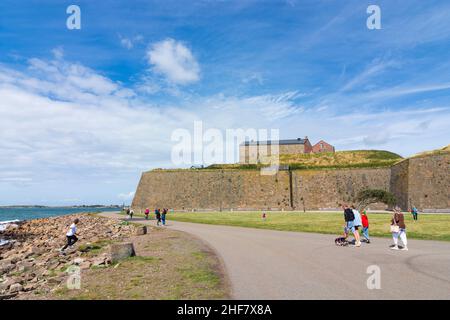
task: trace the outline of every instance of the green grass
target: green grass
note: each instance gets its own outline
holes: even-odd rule
[[[264,222],[261,217],[261,212],[206,212],[204,213],[171,213],[167,215],[168,220],[209,224],[236,226],[286,231],[307,232],[341,235],[343,227],[343,214],[339,212],[334,213],[326,212],[267,212],[267,217]],[[410,214],[405,213],[405,220],[407,228],[407,233],[409,238],[420,239],[450,241],[450,215],[419,215],[419,220],[414,222]],[[390,237],[389,229],[391,214],[385,213],[368,213],[370,226],[369,231],[371,236],[384,237]]]
[[[153,230],[149,234],[135,238],[133,242],[139,255],[127,258],[106,268],[93,267],[82,271],[82,281],[80,290],[68,290],[64,287],[57,290],[51,294],[50,299],[98,300],[161,299],[173,300],[186,299],[223,299],[228,297],[228,286],[223,277],[219,261],[201,241],[191,237],[187,234],[167,229],[160,229],[159,231]],[[101,247],[104,242],[98,241],[91,246],[86,254],[98,249],[93,248]]]
[[[289,165],[291,170],[319,170],[363,168],[376,168],[389,167],[404,159],[399,155],[388,151],[380,150],[352,150],[350,151],[340,151],[333,153],[320,153],[298,154],[283,154],[279,156],[279,163],[282,165]],[[268,157],[259,164],[214,164],[203,168],[191,169],[171,169],[167,170],[161,169],[154,169],[158,171],[162,170],[167,171],[198,170],[259,170],[264,167],[267,167],[267,163],[274,163],[275,158],[270,161],[271,157]]]

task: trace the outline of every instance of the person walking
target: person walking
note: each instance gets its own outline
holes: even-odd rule
[[[145,219],[148,220],[149,214],[150,212],[149,208],[146,208],[144,212],[145,216]]]
[[[369,231],[369,222],[367,214],[365,208],[362,212],[361,216],[362,224],[362,233],[365,239],[367,244],[370,244]]]
[[[413,216],[413,220],[416,221],[418,220],[418,210],[414,205],[411,210],[411,212]]]
[[[161,222],[161,212],[159,208],[158,208],[156,209],[155,210],[155,215],[157,222],[157,226],[159,226]]]
[[[355,246],[360,248],[361,244],[359,234],[356,230],[354,226],[354,222],[355,218],[354,214],[351,208],[346,205],[343,205],[342,208],[344,210],[345,230],[347,234],[351,231],[353,233],[355,240]]]
[[[60,252],[63,253],[69,246],[71,247],[78,241],[77,234],[77,224],[79,223],[79,219],[77,217],[70,226],[68,231],[66,234],[67,243],[61,248]]]
[[[397,206],[394,210],[394,212],[393,216],[391,220],[391,231],[393,236],[393,240],[394,244],[389,248],[393,250],[403,250],[407,251],[408,249],[407,244],[406,227],[403,214]],[[402,249],[399,249],[398,242],[398,240],[399,236],[404,246]]]
[[[163,208],[162,215],[161,214],[162,225],[165,226],[166,220],[166,215],[168,211],[166,208]]]
[[[132,219],[134,214],[134,210],[130,208],[129,213],[130,219]]]
[[[360,239],[360,231],[358,230],[362,229],[362,222],[360,212],[356,209],[354,205],[353,206],[352,204],[351,209],[354,215],[354,223],[355,232],[358,238],[357,243],[354,244],[358,246],[362,245],[361,244]]]

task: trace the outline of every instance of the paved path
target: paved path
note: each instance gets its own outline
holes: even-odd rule
[[[233,298],[240,299],[450,299],[450,243],[418,240],[409,240],[409,251],[393,251],[388,249],[391,239],[376,238],[369,244],[363,244],[361,248],[351,247],[335,247],[334,242],[335,236],[309,233],[288,232],[236,227],[177,222],[169,220],[167,227],[192,234],[208,243],[218,254],[223,261],[231,283]],[[367,268],[372,265],[379,266],[381,273],[381,289],[369,290],[367,286]],[[155,225],[155,220],[146,221],[139,218],[132,220]],[[106,213],[111,217],[115,214]]]

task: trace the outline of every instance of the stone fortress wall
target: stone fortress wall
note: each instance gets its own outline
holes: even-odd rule
[[[156,170],[143,173],[131,206],[137,211],[147,208],[165,207],[178,210],[320,210],[337,208],[341,202],[350,202],[357,193],[366,188],[387,190],[395,194],[399,206],[406,211],[411,203],[421,210],[445,210],[450,208],[449,192],[450,188],[450,154],[405,159],[390,168],[339,169],[329,170],[303,170],[281,171],[274,175],[261,175],[259,170],[221,170],[217,169],[187,170]],[[384,205],[378,204],[371,207],[371,209],[385,209]]]

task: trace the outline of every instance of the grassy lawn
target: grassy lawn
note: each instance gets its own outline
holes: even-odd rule
[[[343,227],[343,214],[340,212],[333,213],[325,212],[267,212],[266,222],[261,219],[261,212],[225,212],[179,213],[175,212],[167,215],[168,220],[223,225],[268,229],[286,231],[310,232],[341,235]],[[419,215],[419,220],[414,222],[410,214],[405,213],[405,219],[407,227],[408,238],[450,241],[450,215]],[[389,228],[391,215],[386,213],[369,213],[370,233],[371,236],[385,237],[390,237]]]

